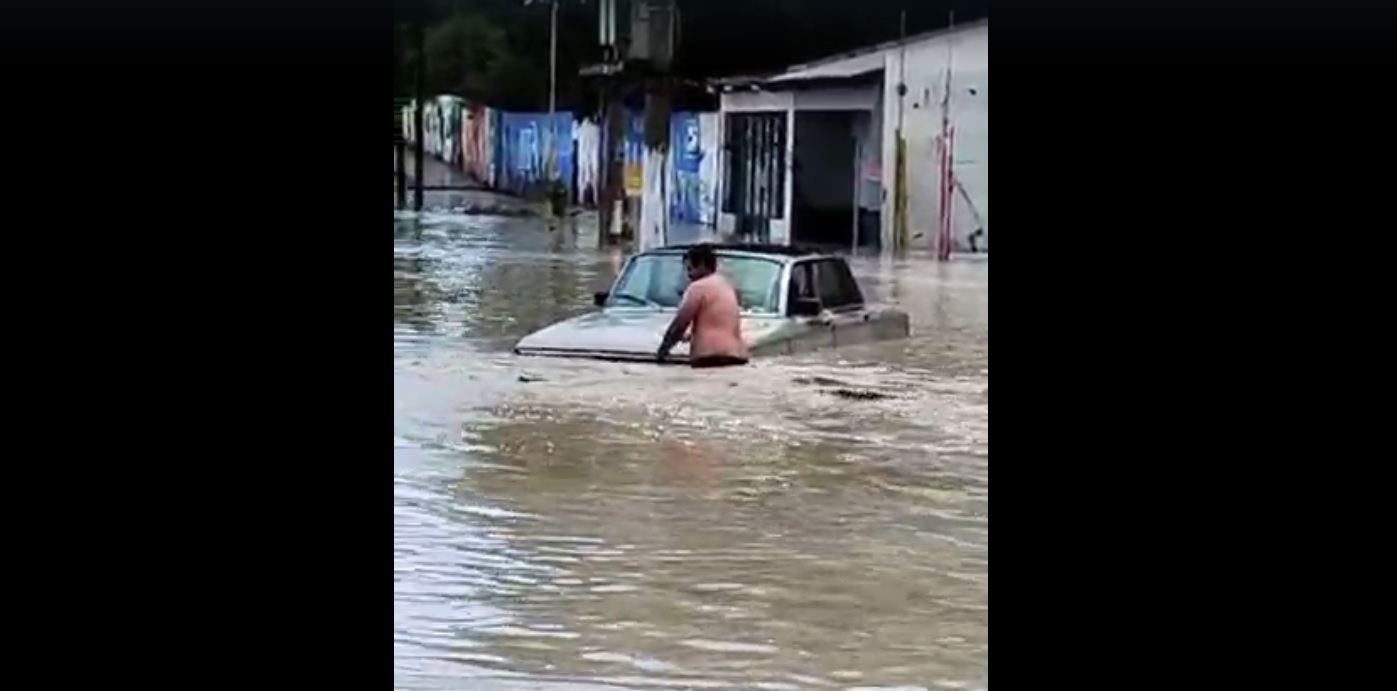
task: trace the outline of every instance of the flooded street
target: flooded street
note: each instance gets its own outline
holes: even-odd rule
[[[539,327],[590,308],[592,292],[607,287],[618,258],[593,249],[595,226],[584,222],[578,235],[549,231],[537,220],[426,214],[422,220],[394,220],[394,686],[399,689],[982,689],[988,686],[988,261],[851,260],[869,298],[897,303],[911,314],[913,339],[715,371],[651,365],[519,358],[508,351],[516,339]],[[849,391],[882,394],[860,401],[840,394]]]

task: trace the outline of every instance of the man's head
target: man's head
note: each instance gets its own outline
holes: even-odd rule
[[[690,280],[697,280],[716,272],[717,257],[711,245],[707,244],[700,244],[689,248],[684,255],[684,262],[687,273]]]

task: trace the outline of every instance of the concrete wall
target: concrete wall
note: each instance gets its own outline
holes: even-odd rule
[[[858,203],[861,208],[881,211],[883,203],[882,170],[882,141],[883,107],[880,93],[873,109],[856,115],[853,123],[855,138],[859,151],[859,163],[858,178],[859,182]]]
[[[978,249],[988,252],[988,25],[983,24],[906,46],[906,95],[899,100],[897,86],[903,61],[902,51],[892,50],[886,55],[884,79],[884,113],[882,133],[882,178],[887,181],[882,223],[883,247],[892,247],[897,114],[900,100],[907,151],[908,223],[914,248],[933,248],[937,226],[940,183],[937,142],[941,129],[941,109],[948,56],[952,67],[950,120],[955,129],[953,170],[983,221],[983,235]],[[953,200],[953,233],[957,251],[969,251],[969,237],[977,228],[973,213],[959,194]]]
[[[793,92],[793,107],[797,110],[842,111],[867,111],[875,108],[880,97],[879,88],[875,86],[867,87],[810,89]]]

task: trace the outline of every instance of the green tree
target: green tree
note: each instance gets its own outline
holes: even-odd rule
[[[921,4],[902,0],[860,0],[855,12],[846,0],[743,0],[739,2],[715,2],[711,0],[678,0],[680,21],[675,70],[689,79],[767,72],[794,63],[898,38],[901,14],[905,13],[908,34],[944,26],[951,6],[960,22],[987,16],[989,0],[932,0]],[[543,0],[526,5],[523,0],[395,0],[395,96],[412,96],[414,71],[411,23],[420,21],[427,29],[428,94],[452,93],[511,110],[542,110],[547,104],[549,25],[549,3]],[[580,66],[597,59],[596,0],[559,0],[558,43],[558,96],[560,109],[576,108],[585,91],[577,75]],[[622,0],[619,30],[626,34],[626,0]]]
[[[426,67],[426,87],[429,94],[454,94],[474,99],[489,100],[494,91],[491,76],[502,61],[508,62],[510,58],[506,33],[488,18],[479,15],[462,13],[455,15],[428,29],[425,37]]]
[[[546,103],[547,85],[547,75],[545,70],[541,70],[535,62],[515,53],[507,53],[494,63],[487,72],[485,77],[488,87],[489,102],[496,107],[508,110],[541,110]]]

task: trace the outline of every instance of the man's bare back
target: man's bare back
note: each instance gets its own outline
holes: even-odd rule
[[[679,307],[682,312],[687,306],[692,312],[690,359],[718,356],[746,359],[748,355],[741,333],[741,311],[736,292],[733,287],[721,274],[713,273],[690,284]]]
[[[678,311],[665,335],[658,356],[663,359],[673,345],[681,339],[687,330],[692,329],[689,360],[692,366],[703,367],[743,364],[747,361],[748,353],[741,332],[741,308],[736,291],[726,278],[716,272],[716,257],[708,247],[700,246],[691,249],[685,259],[691,281],[682,298]]]

